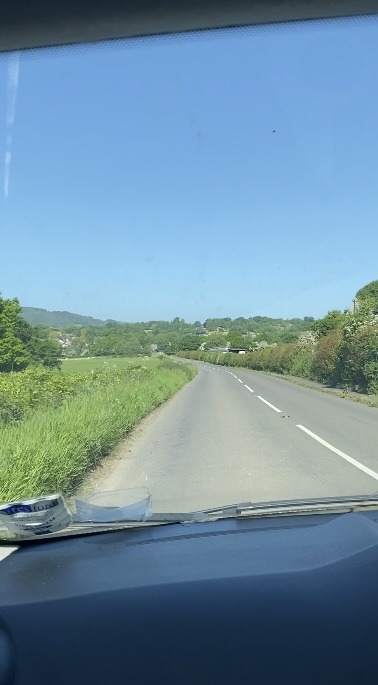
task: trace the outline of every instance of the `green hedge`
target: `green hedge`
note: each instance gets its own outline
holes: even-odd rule
[[[318,337],[310,332],[296,343],[290,343],[274,346],[267,346],[243,355],[229,353],[187,352],[178,353],[181,357],[201,360],[227,366],[240,366],[252,369],[313,379],[332,386],[336,386],[371,394],[378,394],[378,317],[372,316],[365,318],[351,315],[345,317],[345,324],[341,329],[332,331],[326,335]]]

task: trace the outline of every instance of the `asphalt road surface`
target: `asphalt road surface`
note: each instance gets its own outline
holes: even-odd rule
[[[200,363],[198,376],[144,422],[131,440],[124,442],[119,460],[109,464],[101,479],[100,490],[116,490],[143,486],[148,488],[152,496],[153,511],[187,511],[238,502],[378,493],[378,409],[292,384],[282,379],[246,370],[229,369]]]

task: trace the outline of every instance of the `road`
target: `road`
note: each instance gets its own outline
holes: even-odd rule
[[[148,488],[152,496],[153,511],[187,511],[242,501],[258,501],[373,493],[378,492],[378,409],[290,383],[282,379],[246,370],[230,369],[200,363],[198,376],[144,422],[132,437],[124,442],[117,460],[104,465],[99,490],[113,490],[143,486]]]

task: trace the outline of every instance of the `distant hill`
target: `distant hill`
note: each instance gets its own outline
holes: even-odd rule
[[[32,326],[40,325],[53,328],[57,328],[76,325],[79,326],[100,326],[105,325],[105,321],[86,316],[80,315],[65,311],[49,311],[44,309],[31,307],[23,307],[21,312],[24,319]]]

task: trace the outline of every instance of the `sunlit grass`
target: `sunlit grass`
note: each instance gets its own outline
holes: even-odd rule
[[[141,368],[125,375],[116,375],[113,382],[95,388],[69,399],[60,407],[37,412],[21,422],[7,426],[1,430],[0,477],[0,502],[37,496],[45,493],[58,491],[69,494],[77,487],[87,472],[96,466],[104,455],[149,412],[170,397],[196,374],[194,366],[162,362],[149,368]]]

